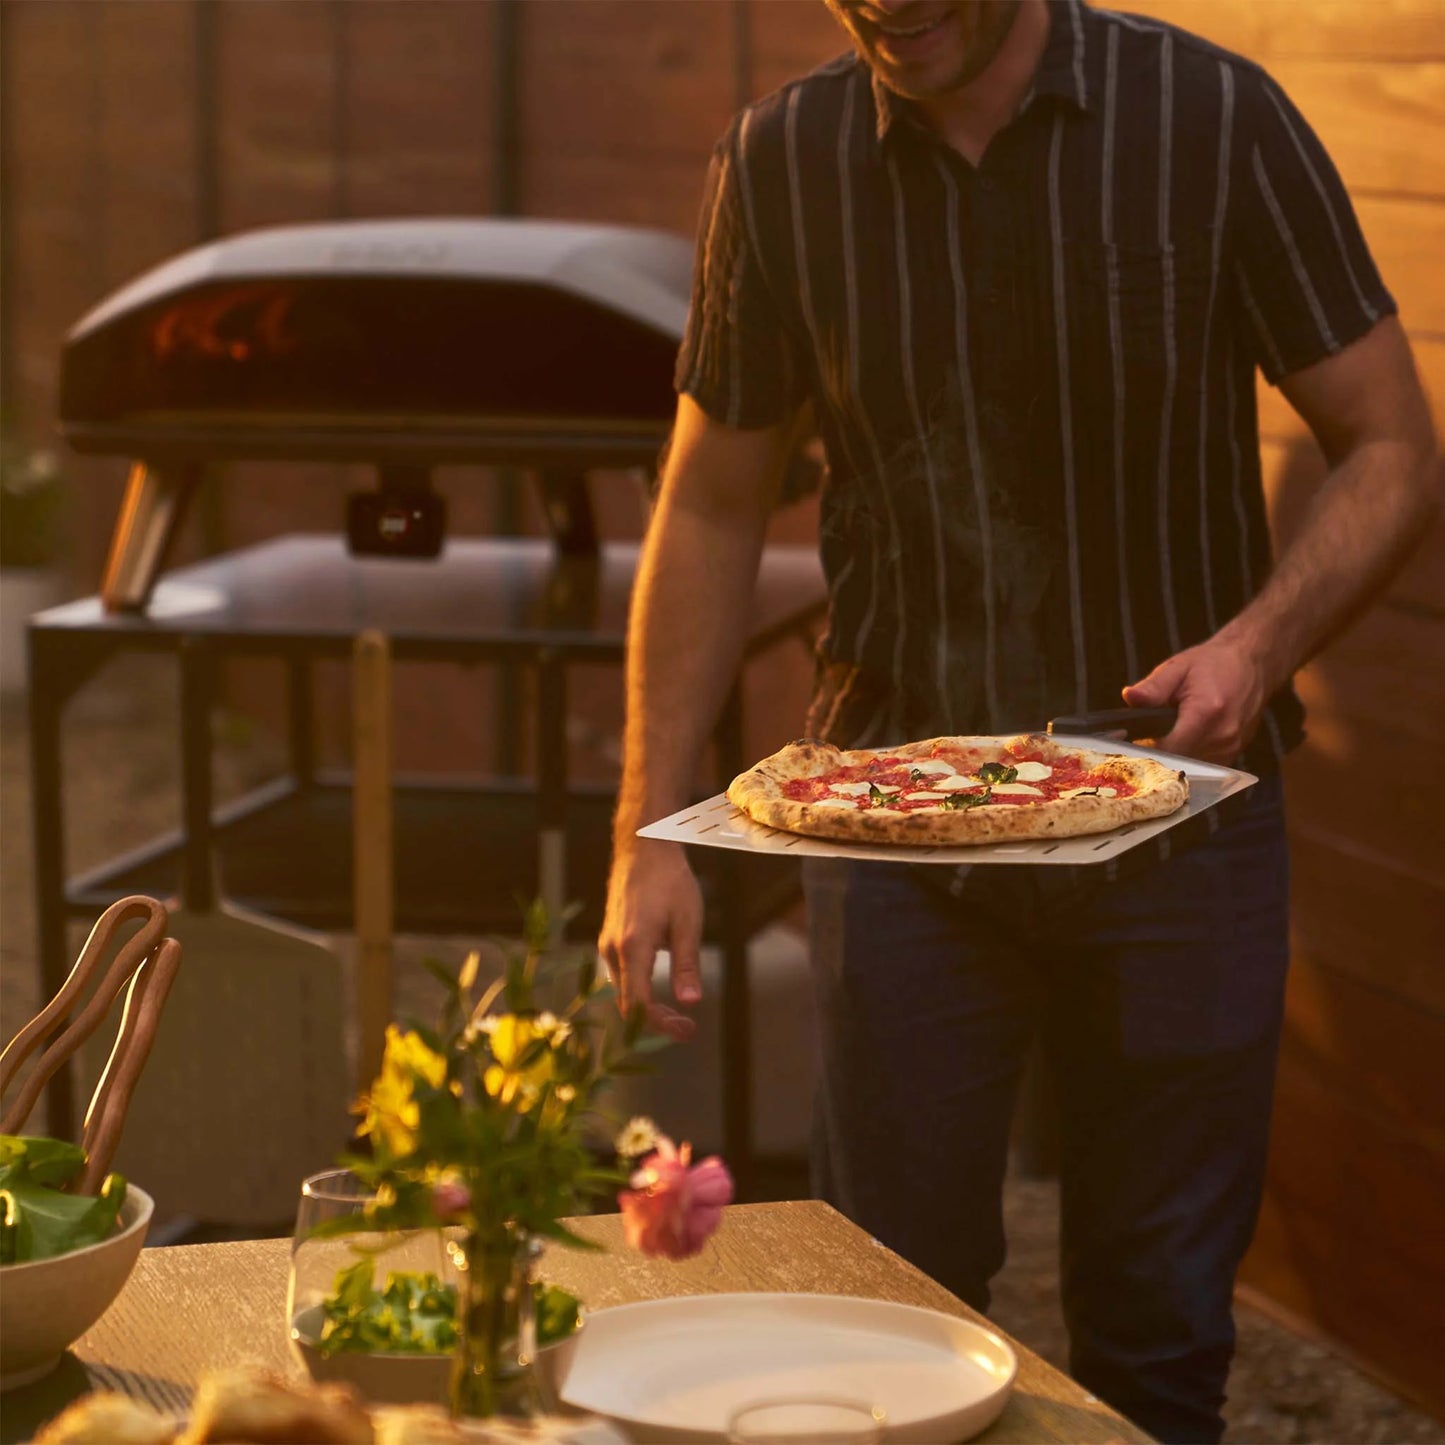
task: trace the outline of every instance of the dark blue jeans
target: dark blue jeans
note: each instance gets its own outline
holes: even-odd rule
[[[1234,1338],[1231,1286],[1253,1229],[1261,1195],[1288,951],[1288,866],[1279,781],[1257,784],[1241,812],[1205,842],[1115,882],[1097,868],[979,865],[967,870],[816,860],[806,864],[812,958],[822,1031],[823,1071],[815,1136],[815,1184],[824,1198],[976,1308],[987,1309],[990,1280],[1005,1260],[1001,1194],[1017,1085],[1032,1041],[1042,1038],[1058,1098],[1061,1134],[1061,1282],[1074,1378],[1163,1442],[1216,1441]]]

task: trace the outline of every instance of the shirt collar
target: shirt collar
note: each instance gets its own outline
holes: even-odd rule
[[[1020,104],[1020,115],[1041,95],[1054,95],[1071,102],[1082,111],[1091,108],[1087,65],[1091,58],[1090,50],[1098,48],[1097,19],[1083,0],[1047,0],[1050,16],[1049,35],[1033,79]],[[880,142],[887,138],[900,121],[921,125],[912,103],[889,88],[876,74],[871,73],[876,115],[876,132]]]
[[[1097,18],[1083,0],[1049,0],[1050,22],[1049,36],[1031,85],[1020,106],[1021,113],[1040,95],[1054,95],[1070,101],[1080,110],[1087,111],[1090,107],[1088,68],[1091,49],[1097,49]]]

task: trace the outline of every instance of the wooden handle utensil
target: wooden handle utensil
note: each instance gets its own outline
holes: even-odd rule
[[[70,1020],[43,1050],[10,1107],[0,1114],[0,1133],[15,1134],[21,1129],[46,1085],[97,1029],[124,988],[126,997],[114,1046],[86,1113],[82,1143],[88,1158],[79,1189],[84,1194],[98,1191],[119,1142],[131,1096],[152,1045],[162,1009],[180,961],[181,944],[165,936],[170,919],[162,903],[137,894],[114,903],[98,919],[64,985],[49,1004],[19,1032],[0,1055],[0,1097],[8,1089],[24,1063],[66,1020]],[[144,921],[106,966],[102,966],[118,929],[139,918]],[[72,1020],[69,1016],[98,974],[92,995]]]

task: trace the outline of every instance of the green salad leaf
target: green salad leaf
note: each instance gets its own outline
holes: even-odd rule
[[[108,1175],[97,1198],[63,1192],[63,1187],[77,1180],[87,1160],[82,1148],[50,1138],[0,1135],[0,1264],[22,1263],[54,1257],[101,1242],[113,1233],[126,1193],[126,1183],[119,1174]]]
[[[535,1324],[538,1348],[545,1347],[566,1338],[580,1326],[580,1300],[558,1286],[538,1283],[535,1287]]]
[[[441,1281],[435,1274],[406,1271],[388,1272],[382,1290],[373,1285],[371,1260],[365,1259],[337,1273],[332,1294],[322,1303],[323,1321],[318,1347],[324,1357],[343,1352],[369,1353],[446,1354],[456,1348],[457,1287]],[[566,1337],[578,1327],[581,1303],[573,1296],[556,1286],[534,1286],[537,1341],[539,1348]]]

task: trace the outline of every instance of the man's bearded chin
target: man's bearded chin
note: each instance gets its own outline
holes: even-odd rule
[[[988,68],[1010,32],[1022,0],[921,0],[890,12],[867,0],[824,0],[831,12],[848,34],[865,62],[893,91],[912,100],[924,100],[956,90],[970,83]],[[917,34],[936,25],[938,34],[930,39]],[[925,53],[916,56],[909,53],[921,46]]]

